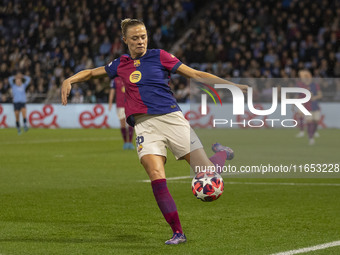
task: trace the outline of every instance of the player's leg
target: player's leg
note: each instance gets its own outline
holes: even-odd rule
[[[125,108],[123,107],[118,107],[117,110],[117,115],[120,121],[120,127],[121,133],[124,143],[123,148],[124,150],[129,149],[133,150],[134,148],[133,144],[132,143],[133,132],[133,128],[127,125],[126,121],[125,112]]]
[[[125,116],[125,111],[124,107],[117,107],[116,112],[120,122],[120,126],[121,134],[124,142],[123,149],[125,150],[130,148],[128,148],[127,139],[126,125]]]
[[[169,148],[177,159],[185,159],[189,163],[193,170],[193,171],[197,172],[199,167],[207,169],[212,166],[216,166],[216,170],[223,169],[226,160],[232,159],[234,155],[233,151],[229,148],[221,145],[217,143],[213,145],[212,149],[215,153],[212,157],[208,158],[206,154],[200,141],[195,132],[190,126],[188,121],[186,120],[181,112],[175,112],[177,113],[168,114],[167,119],[166,125],[162,127],[167,132],[163,134],[167,137]],[[167,123],[173,123],[171,126]]]
[[[133,150],[134,149],[134,145],[132,143],[133,136],[134,132],[134,128],[128,125],[128,137],[129,149]]]
[[[25,106],[21,109],[21,113],[23,118],[24,127],[24,131],[26,132],[28,131],[27,120],[27,111]]]
[[[120,119],[120,127],[121,133],[124,143],[123,148],[124,150],[128,149],[127,139],[126,124],[125,117],[124,119]]]
[[[135,148],[133,144],[132,143],[133,136],[134,132],[134,128],[129,125],[128,126],[126,122],[125,121],[126,125],[127,133],[126,140],[127,138],[127,149],[134,150]],[[124,116],[124,122],[125,120],[125,108],[123,108],[124,112],[122,115]]]
[[[125,119],[120,119],[120,124],[121,128],[126,128],[126,124]],[[125,138],[126,138],[126,137],[125,136]]]
[[[313,137],[319,138],[318,137],[320,136],[318,132],[318,124],[321,118],[321,112],[319,111],[314,111],[312,112],[313,120]]]
[[[304,125],[305,127],[304,119],[304,115],[300,113],[297,114],[298,123],[298,127],[300,131],[300,132],[295,136],[299,138],[304,136]]]
[[[206,167],[210,166],[214,167],[215,165],[207,156],[203,148],[199,148],[187,154],[181,158],[185,159],[188,163],[189,163],[195,173],[200,171],[201,169],[201,167]]]
[[[20,133],[21,135],[20,120],[20,112],[19,110],[15,110],[16,127],[19,135]]]
[[[164,167],[166,159],[166,157],[160,155],[146,154],[148,155],[144,155],[141,159],[141,163],[146,171],[148,175],[151,182],[155,180],[161,179],[165,179],[165,171]]]
[[[125,118],[123,119],[119,119],[120,121],[120,127],[121,133],[124,143],[123,148],[124,150],[128,149],[127,143],[127,139],[126,124]]]
[[[125,134],[124,147],[124,149],[133,150],[135,149],[134,144],[133,146],[132,141],[134,130],[134,128],[128,125],[127,124],[124,117],[124,119],[120,119],[121,125],[122,135]]]
[[[183,233],[176,205],[168,189],[166,180],[164,166],[166,159],[164,156],[148,154],[149,155],[145,155],[141,158],[141,162],[147,173],[151,181],[151,184],[154,196],[161,211],[165,219],[170,226],[174,234],[173,240],[171,239],[166,242],[166,244],[177,244],[187,241]]]
[[[136,134],[136,144],[138,156],[150,179],[154,196],[161,211],[165,219],[170,226],[174,234],[172,238],[165,243],[168,244],[178,244],[186,241],[185,235],[183,233],[178,214],[176,205],[167,187],[164,167],[166,160],[167,151],[164,136],[157,131],[158,122],[148,115],[143,117],[139,116],[136,120],[135,130]]]
[[[307,129],[309,141],[309,145],[313,145],[315,144],[314,135],[314,128],[313,117],[311,116],[306,116],[305,118],[307,125]]]
[[[232,158],[228,158],[229,153],[227,150],[223,149],[219,151],[216,151],[214,155],[212,157],[208,158],[203,148],[199,148],[187,154],[183,157],[190,165],[192,169],[195,173],[202,171],[206,171],[214,169],[215,171],[219,173],[223,170],[223,166],[225,165],[226,160],[230,160]],[[228,148],[226,149],[231,150],[230,148],[222,146],[224,148]],[[215,168],[211,168],[212,165]]]
[[[318,131],[318,121],[314,121],[314,136],[315,138],[319,138],[320,136],[319,132]]]
[[[14,109],[16,124],[16,126],[18,134],[21,134],[20,121],[20,104],[16,103],[14,103]]]

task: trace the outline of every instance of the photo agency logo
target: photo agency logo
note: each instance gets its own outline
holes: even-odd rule
[[[305,88],[291,87],[272,87],[272,98],[271,107],[268,109],[256,109],[256,105],[254,105],[253,94],[253,87],[248,87],[246,95],[242,92],[242,90],[236,86],[228,84],[215,84],[212,86],[206,84],[202,84],[206,88],[200,88],[204,93],[201,94],[201,115],[204,116],[208,113],[208,101],[207,96],[209,95],[215,105],[218,105],[213,95],[214,93],[221,105],[225,110],[226,115],[228,115],[226,108],[228,105],[223,105],[220,95],[217,93],[216,89],[221,89],[229,91],[232,97],[232,115],[235,116],[245,115],[245,95],[247,98],[247,103],[248,111],[254,116],[261,116],[265,117],[261,119],[259,118],[244,119],[240,122],[225,115],[226,118],[214,118],[212,124],[213,127],[220,127],[224,126],[233,127],[239,126],[259,128],[264,126],[269,127],[273,127],[279,125],[282,127],[295,127],[299,124],[295,119],[287,118],[287,110],[288,106],[296,107],[303,115],[307,116],[311,115],[310,111],[303,105],[311,100],[311,92]],[[279,98],[280,100],[280,118],[267,118],[275,112],[279,106]],[[280,91],[281,96],[279,97],[278,91]]]

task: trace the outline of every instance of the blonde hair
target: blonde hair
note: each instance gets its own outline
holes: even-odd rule
[[[134,26],[141,25],[145,26],[145,25],[142,20],[137,19],[133,19],[127,18],[121,21],[121,28],[123,36],[124,37],[126,37],[126,35],[128,28]]]
[[[312,77],[312,73],[307,69],[301,69],[298,73],[299,77],[302,78],[310,78]]]

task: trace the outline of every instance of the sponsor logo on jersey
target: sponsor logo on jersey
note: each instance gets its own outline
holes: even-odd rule
[[[135,71],[131,73],[129,79],[131,83],[136,83],[140,81],[142,77],[142,75],[140,71]]]

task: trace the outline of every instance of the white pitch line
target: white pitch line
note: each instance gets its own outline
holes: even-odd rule
[[[291,250],[284,252],[283,252],[272,254],[270,255],[291,255],[313,251],[325,249],[333,247],[340,246],[340,240],[338,241],[336,241],[322,244],[314,246],[302,248],[301,249]]]
[[[62,139],[55,139],[39,140],[33,141],[35,140],[29,141],[16,141],[4,142],[0,142],[0,145],[22,144],[35,144],[54,143],[73,142],[79,142],[98,141],[106,141],[121,140],[121,138],[116,137],[113,137],[109,138],[80,138]]]
[[[172,177],[166,178],[168,180],[175,180],[188,179],[193,177],[190,176],[180,176],[176,177]],[[139,182],[152,182],[149,180],[142,180]]]
[[[168,180],[175,180],[188,179],[193,177],[190,176],[180,176],[176,177],[170,177],[166,179]]]

